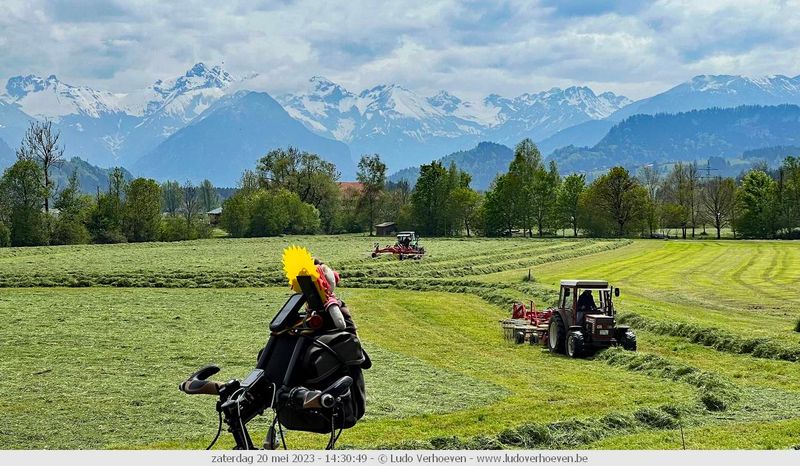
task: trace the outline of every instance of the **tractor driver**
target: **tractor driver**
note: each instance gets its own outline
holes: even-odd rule
[[[585,315],[592,312],[595,312],[597,309],[591,290],[584,290],[581,294],[578,299],[577,308],[577,319],[580,324],[582,324],[585,318]]]

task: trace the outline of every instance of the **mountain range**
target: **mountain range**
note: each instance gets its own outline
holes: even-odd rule
[[[760,148],[773,147],[778,149],[800,145],[800,106],[783,104],[776,106],[741,106],[733,108],[723,108],[717,107],[673,114],[660,113],[655,115],[635,114],[616,125],[593,147],[583,147],[567,146],[552,153],[549,158],[556,161],[561,171],[570,172],[604,171],[614,166],[620,165],[634,168],[646,164],[669,164],[679,161],[704,161],[716,156],[725,159],[743,158],[743,152]]]
[[[444,154],[466,148],[487,140],[505,144],[513,144],[528,136],[538,141],[560,130],[583,122],[607,117],[632,102],[625,97],[608,92],[598,95],[587,87],[553,88],[547,91],[532,94],[526,93],[513,98],[505,98],[493,93],[478,102],[463,100],[445,91],[426,97],[398,85],[381,85],[355,93],[322,77],[312,77],[307,92],[278,96],[279,100],[290,114],[318,134],[342,141],[349,145],[353,154],[380,153],[391,170],[427,162]]]
[[[243,169],[253,167],[258,157],[275,148],[291,145],[314,152],[337,164],[345,181],[355,177],[355,162],[362,153],[379,153],[392,172],[442,158],[446,154],[470,151],[480,143],[489,141],[511,147],[526,136],[535,140],[545,156],[568,146],[593,148],[616,126],[631,116],[682,112],[716,107],[727,108],[745,105],[800,104],[800,77],[773,76],[760,78],[726,75],[696,77],[659,94],[635,102],[610,92],[596,93],[587,87],[577,86],[505,97],[493,93],[471,102],[444,90],[432,95],[422,95],[397,84],[381,84],[357,92],[319,76],[311,78],[305,91],[273,96],[220,67],[198,63],[173,79],[159,80],[142,89],[120,93],[64,83],[55,76],[20,75],[8,79],[0,99],[0,151],[0,168],[13,161],[13,153],[31,119],[50,119],[61,133],[68,157],[77,156],[98,167],[127,166],[136,174],[183,180],[209,178],[217,184],[234,184]]]

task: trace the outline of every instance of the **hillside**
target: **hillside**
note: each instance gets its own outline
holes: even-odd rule
[[[447,167],[453,161],[458,168],[472,175],[472,187],[479,190],[487,190],[498,173],[506,172],[513,157],[513,150],[506,146],[490,142],[481,142],[473,149],[455,152],[439,159]],[[398,171],[390,176],[388,180],[396,182],[405,179],[413,186],[416,182],[419,175],[419,167],[417,166]]]
[[[570,146],[556,150],[549,158],[555,160],[562,172],[601,170],[617,165],[632,167],[654,162],[705,160],[714,156],[733,158],[748,150],[774,146],[797,145],[800,141],[800,107],[793,105],[774,106],[743,106],[731,109],[716,108],[675,114],[635,115],[614,126],[599,143],[590,148]]]
[[[54,167],[52,174],[53,179],[56,190],[64,188],[67,185],[69,177],[74,171],[77,175],[81,191],[90,194],[95,194],[98,190],[105,191],[108,189],[108,178],[112,168],[102,168],[92,165],[85,161],[77,157],[73,158],[65,162],[59,167]],[[132,174],[123,168],[123,172],[127,180],[133,179]]]
[[[169,179],[190,180],[198,182],[206,178],[220,186],[235,186],[244,170],[254,168],[257,160],[270,150],[292,146],[315,153],[335,164],[342,174],[343,179],[353,179],[355,171],[348,147],[343,143],[316,135],[296,120],[292,119],[280,105],[266,93],[241,91],[219,100],[190,124],[176,132],[135,164],[132,171],[136,174],[155,178],[160,180]]]
[[[776,146],[772,147],[766,147],[758,149],[749,150],[742,152],[742,158],[749,161],[763,161],[772,166],[780,164],[787,156],[800,157],[800,147],[796,146]]]

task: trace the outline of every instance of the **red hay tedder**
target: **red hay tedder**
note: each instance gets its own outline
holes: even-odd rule
[[[505,338],[518,344],[527,342],[533,345],[544,343],[552,353],[565,353],[569,356],[575,358],[593,354],[596,350],[613,346],[621,346],[627,350],[636,351],[636,336],[628,326],[617,325],[613,297],[619,297],[619,289],[609,286],[608,282],[601,280],[562,280],[558,305],[539,312],[532,301],[529,309],[523,303],[514,303],[512,307],[512,318],[501,321]]]
[[[375,243],[374,251],[370,254],[375,258],[383,254],[392,254],[398,257],[399,260],[410,259],[421,259],[425,252],[425,248],[418,245],[419,237],[412,231],[406,231],[397,233],[397,240],[395,244],[381,248],[379,243]]]

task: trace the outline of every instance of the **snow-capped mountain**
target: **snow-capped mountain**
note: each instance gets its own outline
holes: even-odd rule
[[[630,99],[607,92],[597,95],[588,87],[570,87],[565,89],[553,88],[547,91],[531,94],[525,93],[513,99],[508,99],[495,95],[491,95],[485,99],[486,105],[498,108],[498,122],[487,134],[495,141],[513,145],[524,137],[530,137],[539,142],[563,129],[591,120],[603,119],[631,103]]]
[[[61,117],[69,115],[81,115],[93,118],[98,118],[105,114],[121,113],[125,111],[120,102],[123,95],[115,94],[105,91],[99,91],[86,87],[78,87],[63,83],[54,74],[46,78],[33,75],[11,77],[7,82],[3,99],[8,103],[14,104],[22,111],[29,115],[39,118],[46,118],[57,120]]]
[[[445,91],[427,98],[396,84],[376,86],[356,94],[333,82],[321,77],[315,77],[310,80],[309,90],[305,93],[284,95],[279,99],[289,113],[313,131],[349,143],[355,154],[376,152],[381,154],[392,169],[429,161],[432,157],[464,148],[486,139],[513,144],[525,137],[543,138],[559,130],[587,120],[604,118],[631,102],[627,98],[609,93],[596,95],[587,87],[574,87],[563,90],[556,88],[536,94],[524,94],[512,99],[491,95],[477,103],[464,100]]]
[[[62,141],[72,152],[95,164],[106,167],[113,165],[130,163],[184,126],[226,93],[225,89],[236,80],[219,66],[209,67],[199,62],[181,76],[165,81],[159,80],[149,87],[128,93],[113,93],[82,86],[75,86],[62,82],[54,74],[46,78],[33,75],[11,77],[7,82],[4,94],[0,96],[0,103],[12,106],[21,113],[35,118],[53,120],[62,134]]]
[[[266,93],[242,90],[225,96],[217,101],[197,118],[176,132],[139,160],[134,166],[135,172],[156,178],[200,181],[206,178],[224,186],[234,186],[245,169],[252,169],[260,158],[272,149],[293,146],[303,150],[313,152],[336,165],[346,179],[355,179],[355,169],[348,146],[341,142],[315,134],[289,115],[278,102]]]
[[[729,108],[745,105],[763,105],[800,104],[800,75],[793,78],[781,75],[762,77],[750,77],[735,75],[700,75],[654,96],[637,101],[620,109],[603,119],[594,121],[587,121],[564,129],[541,141],[540,147],[545,155],[557,148],[572,145],[579,147],[590,147],[598,143],[614,125],[635,114],[643,114],[676,113],[716,107]]]
[[[800,75],[793,78],[781,75],[754,78],[735,75],[699,75],[664,92],[648,98],[640,100],[612,115],[611,119],[616,122],[634,114],[676,113],[698,109],[717,107],[727,108],[743,105],[759,105],[800,104]]]

